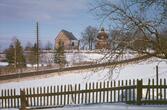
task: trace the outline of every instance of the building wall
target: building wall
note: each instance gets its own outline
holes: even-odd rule
[[[63,45],[65,50],[74,49],[78,49],[78,41],[76,40],[70,40],[64,33],[60,32],[56,38],[55,41],[55,45],[56,49],[58,46],[59,48],[60,42],[62,46]],[[72,41],[74,45],[72,47]]]
[[[60,32],[56,38],[55,41],[55,46],[56,48],[59,47],[59,42],[63,43],[64,44],[64,48],[67,49],[68,49],[69,46],[71,42],[70,40],[64,33]]]

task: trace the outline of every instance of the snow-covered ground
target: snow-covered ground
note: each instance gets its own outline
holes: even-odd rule
[[[77,105],[75,106],[71,105],[60,108],[51,108],[39,109],[42,110],[167,110],[167,105],[139,105],[141,106],[134,105],[130,105],[119,103],[115,104],[102,104],[86,105]],[[1,109],[4,110],[19,110],[17,109],[12,108],[10,109]],[[36,110],[40,110],[38,109],[33,109]]]
[[[167,110],[167,106],[149,105],[144,105],[140,106],[134,105],[130,105],[119,103],[117,104],[101,104],[89,105],[73,106],[66,106],[62,108],[57,108],[47,109],[43,109],[46,110]]]
[[[8,62],[0,62],[0,67],[3,67],[8,65]]]
[[[74,84],[81,83],[81,86],[83,86],[88,82],[107,81],[114,80],[118,81],[119,80],[138,79],[143,79],[145,83],[146,82],[148,78],[155,78],[156,74],[156,65],[159,65],[159,78],[167,78],[167,61],[163,60],[163,61],[159,59],[155,58],[151,58],[143,62],[136,64],[120,65],[114,68],[115,69],[105,68],[97,68],[85,70],[81,70],[65,72],[54,73],[46,75],[30,78],[21,79],[19,78],[12,82],[1,82],[0,86],[0,90],[3,89],[8,89],[15,88],[19,89],[20,88],[33,87],[46,86],[57,85]]]
[[[81,70],[65,72],[54,73],[46,75],[34,77],[32,78],[27,78],[21,79],[19,78],[11,82],[10,81],[6,82],[0,82],[0,91],[3,89],[11,89],[15,88],[19,91],[20,88],[39,87],[57,85],[73,84],[72,85],[80,83],[81,85],[81,89],[86,85],[84,84],[90,82],[105,81],[109,81],[113,80],[118,81],[118,80],[139,79],[143,79],[144,83],[147,84],[147,79],[150,78],[155,78],[156,74],[156,65],[158,65],[159,69],[159,78],[167,78],[167,60],[163,60],[156,58],[151,58],[149,59],[144,61],[137,64],[128,64],[120,65],[114,68],[115,69],[107,68],[98,68],[85,70]],[[161,107],[155,106],[136,106],[121,104],[110,104],[112,105],[105,104],[101,104],[103,105],[99,105],[79,106],[77,107],[67,106],[63,108],[56,108],[56,110],[104,110],[102,109],[107,110],[111,109],[116,110],[151,110],[149,109],[156,110],[166,110],[167,106],[159,106]]]
[[[111,60],[113,59],[118,55],[114,54],[112,55],[108,52],[104,52],[98,53],[100,52],[95,53],[97,52],[92,53],[90,52],[91,53],[87,52],[81,52],[75,51],[77,52],[73,51],[75,52],[65,53],[67,64],[68,62],[68,66],[73,66],[71,65],[76,64],[84,62],[96,62],[100,61],[100,63],[108,61],[109,59]],[[54,53],[43,53],[45,54],[41,54],[40,60],[41,58],[41,63],[47,64],[51,64],[54,63]],[[124,55],[124,58],[121,57],[120,59],[123,60],[121,59],[126,59],[133,58],[135,55],[135,53],[126,52]]]

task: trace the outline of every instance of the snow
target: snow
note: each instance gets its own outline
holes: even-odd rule
[[[143,79],[144,84],[148,84],[147,83],[148,78],[155,78],[156,76],[156,65],[158,65],[159,69],[159,78],[167,78],[167,60],[164,60],[156,58],[150,58],[140,63],[126,64],[117,66],[113,69],[106,67],[107,68],[100,67],[102,68],[97,68],[84,70],[80,70],[63,72],[54,73],[35,77],[27,78],[22,79],[18,77],[18,79],[10,81],[2,82],[0,82],[0,91],[3,89],[12,89],[16,88],[18,92],[20,88],[38,87],[60,85],[72,84],[72,85],[81,83],[81,89],[84,88],[85,84],[90,82],[105,81],[111,81],[115,80],[116,81],[120,80],[139,79]],[[88,105],[74,106],[76,107],[70,106],[66,106],[62,108],[56,108],[56,110],[104,110],[102,109],[108,110],[112,109],[117,110],[151,110],[149,109],[156,110],[166,110],[166,106],[161,106],[159,107],[151,105],[147,106],[140,106],[121,104],[102,104],[100,105]],[[103,56],[99,54],[87,54],[87,55],[80,53],[80,56],[88,56],[85,59],[89,60],[89,58],[96,59],[100,58]],[[74,54],[68,56],[69,58],[67,59],[73,59],[71,58],[77,59],[78,55],[74,56],[73,57]],[[14,109],[9,109],[12,110],[16,110]],[[81,58],[84,59],[84,57]]]
[[[0,67],[3,66],[7,66],[8,64],[8,62],[0,62]]]
[[[14,88],[18,89],[20,88],[35,87],[39,87],[55,85],[59,85],[72,84],[72,85],[80,83],[82,88],[83,87],[84,87],[87,82],[107,81],[113,80],[117,81],[120,80],[139,79],[143,79],[144,83],[146,82],[148,78],[155,78],[156,74],[156,72],[155,68],[157,64],[159,64],[159,78],[167,78],[167,64],[165,60],[160,63],[159,62],[162,60],[155,58],[151,58],[143,62],[136,64],[131,64],[118,66],[113,70],[109,68],[99,68],[84,70],[71,71],[48,74],[48,75],[39,76],[31,78],[20,79],[19,76],[15,81],[9,82],[1,82],[0,86],[0,90],[3,89],[10,89]]]
[[[65,106],[61,108],[51,108],[39,109],[42,110],[166,110],[167,106],[165,105],[143,105],[139,106],[135,105],[129,105],[121,103],[113,104],[106,103],[102,104],[98,104],[82,105],[71,105]],[[4,110],[19,110],[17,109],[1,109]],[[38,109],[33,109],[36,110],[40,110]]]
[[[138,106],[134,105],[130,105],[119,103],[117,104],[101,104],[89,105],[73,106],[66,106],[62,108],[58,108],[46,109],[44,110],[166,110],[166,108],[167,106],[159,106],[155,105],[157,106],[152,105],[146,106],[147,105]]]
[[[33,64],[26,64],[26,67],[37,67],[37,64],[31,65]],[[47,64],[39,64],[38,66],[40,67],[47,66]]]
[[[102,52],[97,52],[89,51],[91,52],[87,51],[86,52],[80,51],[74,51],[72,52],[73,51],[65,53],[67,64],[68,62],[68,66],[72,66],[76,64],[84,62],[84,63],[88,62],[86,63],[96,62],[100,61],[101,63],[104,62],[108,61],[110,58],[110,60],[115,58],[118,55],[114,54],[112,55],[110,54],[112,53],[108,54],[109,52],[106,51]],[[51,64],[54,63],[54,53],[44,53],[40,55],[41,59],[41,63],[47,64]],[[136,55],[135,53],[127,52],[124,54],[124,58],[120,57],[122,58],[118,59],[119,60],[125,59],[132,58]],[[105,55],[105,59],[103,59],[104,57]],[[112,58],[110,57],[112,56]]]

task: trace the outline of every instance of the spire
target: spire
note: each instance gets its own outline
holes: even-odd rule
[[[102,31],[104,32],[104,27],[102,27],[101,30]]]

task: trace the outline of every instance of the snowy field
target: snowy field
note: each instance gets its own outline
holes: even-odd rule
[[[74,105],[70,106],[66,106],[61,108],[51,108],[39,109],[42,110],[167,110],[167,106],[165,105],[143,105],[139,106],[135,105],[130,105],[119,103],[115,104],[102,104],[86,105],[82,105],[72,106]],[[1,109],[4,110],[19,110],[17,109]],[[38,109],[32,109],[35,110],[40,110]]]
[[[47,75],[39,76],[37,77],[20,79],[20,78],[17,79],[12,81],[0,82],[0,91],[3,89],[11,89],[15,88],[19,91],[20,88],[38,87],[59,85],[72,84],[72,85],[80,83],[81,84],[81,88],[85,86],[85,83],[89,82],[106,81],[111,81],[115,80],[116,81],[120,80],[139,79],[143,79],[144,83],[147,84],[147,79],[150,78],[155,78],[156,74],[156,65],[158,65],[159,69],[159,78],[167,78],[167,60],[161,60],[157,58],[151,58],[147,60],[136,64],[128,64],[120,65],[114,68],[115,69],[105,68],[98,68],[85,70],[81,70],[65,72],[54,73]],[[160,106],[156,105],[152,106],[135,106],[123,104],[100,104],[102,105],[98,105],[76,106],[77,107],[70,106],[66,106],[62,108],[56,108],[56,110],[112,110],[162,110],[167,110],[167,106]],[[15,109],[11,109],[9,110],[13,110]]]
[[[73,106],[66,106],[62,108],[58,108],[46,109],[44,110],[167,110],[167,106],[149,105],[145,106],[147,105],[138,106],[134,105],[128,105],[120,103],[118,104],[103,104],[93,105],[89,105]]]
[[[149,78],[155,78],[156,74],[156,65],[159,65],[159,78],[167,78],[167,61],[163,60],[163,61],[159,59],[155,58],[151,58],[143,62],[141,62],[137,64],[131,64],[118,66],[113,69],[115,70],[108,68],[98,68],[85,70],[81,70],[65,72],[54,73],[47,75],[40,76],[31,78],[20,79],[19,77],[15,80],[11,82],[10,81],[6,82],[0,82],[0,90],[4,89],[8,89],[17,88],[17,89],[31,87],[38,87],[55,85],[59,85],[72,84],[72,85],[80,83],[82,87],[83,86],[88,82],[107,81],[115,80],[116,81],[120,80],[139,79],[143,79],[144,83]]]
[[[100,61],[101,63],[104,62],[108,61],[108,59],[112,60],[113,59],[116,57],[116,54],[111,55],[111,52],[110,54],[107,52],[96,53],[95,51],[95,53],[91,53],[87,52],[88,53],[73,51],[75,52],[65,53],[67,64],[68,62],[68,66],[73,66],[71,65],[77,64],[83,62],[96,62]],[[54,63],[54,53],[45,53],[40,56],[41,62],[41,63],[48,64]],[[122,58],[118,59],[119,60],[132,58],[137,54],[133,53],[133,54],[129,52],[127,52],[124,54],[124,58],[120,57]],[[105,60],[104,58],[105,56]]]

